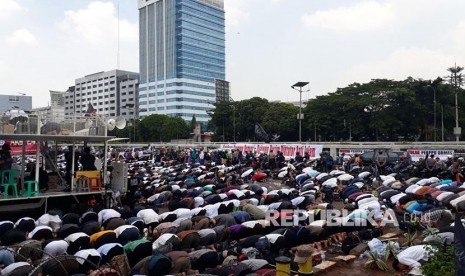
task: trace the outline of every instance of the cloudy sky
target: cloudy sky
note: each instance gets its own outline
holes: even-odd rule
[[[303,100],[331,92],[354,82],[366,82],[374,78],[404,79],[409,76],[426,79],[447,75],[446,69],[455,64],[465,66],[465,1],[461,0],[231,0],[225,0],[226,18],[227,78],[231,83],[233,99],[239,100],[257,96],[271,100],[298,101],[300,94],[289,87],[297,81],[310,81],[310,92],[303,94]],[[138,13],[136,0],[0,0],[0,94],[13,94],[24,93],[33,96],[33,107],[47,106],[49,99],[48,90],[64,90],[73,85],[75,79],[94,72],[111,70],[117,67],[117,48],[118,13],[119,9],[120,51],[120,69],[138,72]]]

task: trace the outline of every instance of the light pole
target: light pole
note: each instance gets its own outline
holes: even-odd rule
[[[450,73],[449,80],[450,84],[454,87],[455,97],[455,113],[456,125],[454,129],[453,128],[453,132],[456,137],[456,142],[459,142],[459,140],[461,133],[461,127],[459,127],[458,110],[458,100],[457,98],[458,90],[463,84],[463,77],[461,71],[465,68],[463,67],[457,66],[455,63],[453,67],[448,68],[448,70],[451,74]]]
[[[229,99],[230,104],[232,104],[233,110],[233,142],[236,142],[236,117],[235,119],[236,112],[235,103],[236,103],[230,96]]]
[[[434,94],[433,102],[434,108],[433,106],[434,112],[434,123],[433,128],[434,142],[438,141],[437,140],[436,131],[436,89],[432,86],[430,85],[428,85],[425,87],[433,89],[433,96]]]
[[[302,133],[301,122],[303,118],[302,109],[302,88],[309,84],[309,82],[298,82],[290,87],[293,89],[299,91],[300,95],[299,108],[298,121],[299,119],[299,142],[303,141],[302,140]],[[309,91],[308,89],[307,91]],[[299,89],[296,89],[297,88]]]

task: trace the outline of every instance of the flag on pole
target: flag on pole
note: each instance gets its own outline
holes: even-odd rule
[[[256,123],[255,126],[255,135],[258,140],[263,141],[267,143],[269,143],[269,136],[263,128],[259,123]]]
[[[97,110],[92,107],[94,106],[90,103],[88,103],[88,105],[87,109],[85,113],[85,116],[96,116],[96,112]]]

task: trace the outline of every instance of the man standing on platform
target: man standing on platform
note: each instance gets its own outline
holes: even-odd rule
[[[90,147],[85,147],[82,155],[79,160],[83,168],[81,169],[84,171],[93,171],[97,170],[95,166],[95,157],[90,151]]]

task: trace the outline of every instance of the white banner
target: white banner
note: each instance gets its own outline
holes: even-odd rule
[[[262,152],[268,154],[272,149],[274,153],[277,153],[278,151],[283,152],[284,157],[288,160],[295,157],[296,153],[299,152],[303,157],[306,152],[308,152],[311,160],[313,160],[320,157],[320,153],[321,153],[323,149],[323,145],[315,145],[293,144],[259,144],[237,143],[231,143],[229,144],[221,144],[220,148],[224,150],[238,149],[243,153],[252,151],[253,152],[258,153]]]
[[[356,154],[362,154],[368,151],[372,151],[374,149],[368,149],[350,148],[341,148],[338,150],[339,156],[342,153],[347,154],[351,156],[355,155]]]
[[[446,160],[448,155],[453,156],[454,154],[454,150],[435,150],[427,149],[429,150],[421,149],[409,149],[407,150],[411,157],[412,161],[419,161],[420,157],[424,159],[427,155],[429,157],[432,153],[436,159],[437,156],[438,157],[442,160]]]

